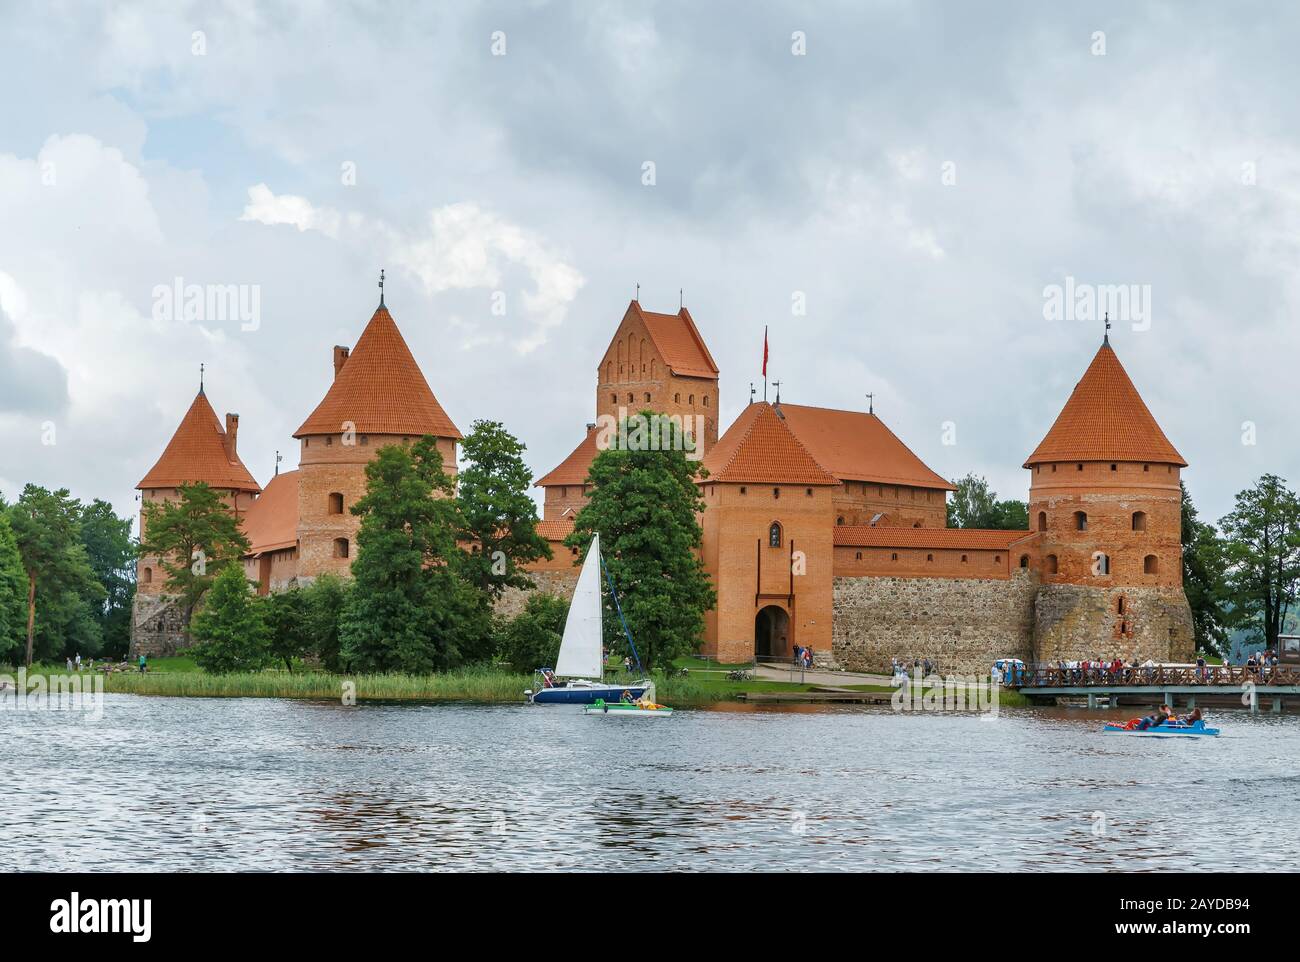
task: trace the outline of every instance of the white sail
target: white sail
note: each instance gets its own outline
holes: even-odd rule
[[[602,603],[599,536],[595,534],[583,563],[570,606],[555,671],[558,677],[602,679]]]

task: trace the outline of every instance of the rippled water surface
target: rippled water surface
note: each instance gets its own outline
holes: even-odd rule
[[[882,870],[1295,869],[1300,866],[1300,717],[1215,713],[1224,737],[1202,741],[1134,739],[1098,733],[1106,713],[1062,710],[1005,711],[992,722],[973,715],[907,715],[880,709],[683,711],[658,721],[585,717],[575,707],[354,706],[262,699],[181,699],[110,695],[97,723],[68,712],[0,711],[4,759],[0,806],[0,868],[50,870],[335,870],[558,869],[606,866],[741,870]]]

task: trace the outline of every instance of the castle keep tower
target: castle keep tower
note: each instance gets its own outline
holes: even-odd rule
[[[1031,471],[1029,514],[1042,581],[1035,605],[1034,657],[1049,661],[1120,657],[1124,659],[1191,660],[1193,644],[1191,613],[1182,588],[1180,471],[1187,463],[1163,434],[1106,339],[1049,431],[1023,466]]]
[[[301,442],[297,484],[299,563],[299,578],[308,581],[325,572],[348,576],[360,521],[349,510],[366,490],[365,467],[380,447],[395,443],[410,444],[425,435],[435,436],[445,472],[455,476],[459,432],[436,399],[382,299],[353,350],[336,345],[333,352],[334,380],[323,399],[293,435]]]
[[[237,518],[243,518],[262,490],[237,454],[239,415],[227,413],[223,428],[202,386],[158,460],[136,487],[141,493],[141,510],[138,528],[141,538],[145,537],[145,507],[176,499],[181,485],[204,482],[220,493]],[[164,594],[166,575],[155,556],[142,555],[137,562],[137,592],[133,606],[131,654],[173,654],[182,636],[182,614],[174,608],[171,597]]]
[[[718,440],[718,383],[719,371],[689,312],[683,306],[676,315],[644,311],[637,300],[632,300],[597,368],[596,415],[614,419],[648,410],[680,418],[707,453]],[[590,490],[584,479],[598,451],[596,423],[588,424],[586,436],[561,464],[534,483],[544,489],[543,520],[568,523],[586,503]]]

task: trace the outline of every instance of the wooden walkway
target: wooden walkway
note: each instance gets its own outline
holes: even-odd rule
[[[1027,667],[1005,683],[1031,699],[1077,696],[1087,697],[1089,707],[1096,707],[1104,701],[1114,706],[1121,696],[1151,696],[1173,707],[1178,699],[1189,708],[1194,707],[1198,698],[1235,699],[1253,712],[1259,710],[1261,703],[1269,704],[1273,712],[1281,712],[1287,702],[1300,702],[1300,669],[1290,666],[1267,669],[1240,666],[1174,667],[1126,667],[1116,671],[1103,668],[1077,669],[1053,667]]]

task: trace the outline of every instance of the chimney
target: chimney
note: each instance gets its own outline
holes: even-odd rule
[[[348,347],[335,345],[333,351],[334,375],[336,380],[350,354],[350,350]]]
[[[223,444],[228,461],[234,463],[237,459],[237,438],[239,423],[239,414],[227,413],[225,417],[225,433]]]

